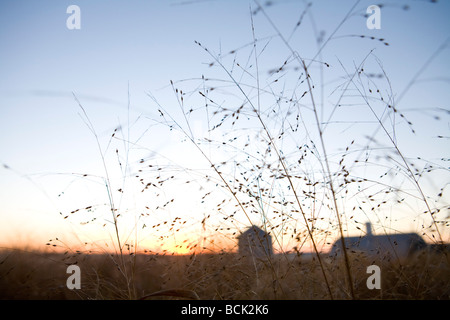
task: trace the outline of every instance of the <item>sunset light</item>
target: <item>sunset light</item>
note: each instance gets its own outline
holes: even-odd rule
[[[0,5],[0,129],[0,295],[2,299],[196,299],[217,300],[450,299],[450,191],[449,141],[450,1],[390,1],[378,5],[368,1],[226,1],[26,1],[2,1]],[[192,313],[203,309],[182,309]]]

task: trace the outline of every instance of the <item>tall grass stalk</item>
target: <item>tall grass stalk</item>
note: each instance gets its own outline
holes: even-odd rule
[[[102,149],[100,143],[98,135],[85,109],[75,94],[76,93],[72,93],[74,98],[82,112],[84,116],[83,120],[86,125],[95,138],[96,143],[101,159],[104,171],[105,177],[105,186],[108,196],[111,215],[113,219],[113,222],[115,234],[115,239],[117,243],[119,262],[117,265],[119,270],[123,276],[125,280],[127,288],[128,296],[130,299],[134,297],[132,286],[134,284],[133,277],[133,271],[131,271],[131,277],[124,259],[123,245],[121,241],[121,237],[119,231],[119,225],[116,213],[117,209],[115,205],[111,187],[112,186],[111,181],[109,176],[109,172]],[[130,102],[129,95],[129,87],[128,90],[128,115],[129,113],[129,106]],[[128,151],[127,156],[126,166],[128,166]],[[128,129],[129,127],[129,117],[128,119]],[[113,246],[115,241],[112,241]]]
[[[348,283],[351,297],[354,299],[355,297],[351,270],[345,242],[339,210],[336,200],[336,195],[330,168],[321,126],[321,122],[319,119],[317,107],[314,99],[313,90],[310,80],[310,76],[308,68],[298,52],[294,50],[267,14],[262,6],[255,0],[259,9],[264,15],[276,32],[279,37],[298,62],[305,72],[305,76],[307,83],[312,106],[318,132],[319,132],[320,141],[324,158],[324,162],[326,166],[326,170],[328,177],[329,188],[331,192],[339,230],[346,270],[347,271]],[[334,35],[348,18],[355,8],[359,1],[356,2],[342,21],[334,30],[329,39]],[[314,248],[320,263],[324,278],[327,284],[327,287],[329,287],[325,272],[323,268],[319,253],[314,242],[315,241],[312,240]],[[318,56],[328,41],[326,41],[313,59]],[[290,179],[289,180],[296,199],[299,201],[294,188]],[[306,225],[308,225],[305,214],[302,209],[302,214],[305,220]],[[308,226],[308,232],[311,238],[313,238]],[[332,299],[331,290],[329,290],[330,296]],[[302,207],[298,201],[299,208]],[[286,168],[282,162],[284,170]]]

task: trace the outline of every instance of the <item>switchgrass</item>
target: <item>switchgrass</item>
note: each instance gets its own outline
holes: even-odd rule
[[[448,242],[448,203],[445,194],[445,177],[438,186],[431,184],[435,177],[448,176],[448,159],[427,159],[402,151],[403,139],[414,139],[416,127],[402,107],[401,101],[422,72],[448,46],[448,41],[438,48],[414,76],[400,95],[395,94],[389,75],[375,52],[377,46],[389,47],[386,39],[364,35],[339,35],[341,28],[362,11],[357,1],[327,37],[313,27],[316,51],[306,54],[296,47],[293,37],[304,25],[307,17],[315,27],[311,4],[306,4],[292,30],[285,35],[270,16],[269,5],[256,2],[249,12],[251,41],[225,53],[216,53],[200,41],[194,41],[207,61],[209,76],[171,81],[164,93],[164,103],[152,92],[147,92],[151,105],[149,115],[130,120],[131,97],[128,89],[128,116],[124,124],[113,131],[104,147],[82,102],[73,94],[83,120],[93,136],[99,152],[103,173],[99,175],[83,174],[80,179],[95,181],[105,198],[104,204],[89,204],[61,214],[64,219],[74,220],[81,211],[90,219],[83,224],[93,224],[105,231],[109,238],[85,243],[78,251],[58,239],[50,239],[48,246],[60,249],[61,253],[32,253],[4,251],[1,258],[0,278],[3,298],[158,299],[428,299],[449,299],[450,269],[448,253],[423,252],[405,259],[380,260],[361,255],[343,246],[343,256],[332,259],[326,254],[336,238],[344,245],[344,238],[369,220],[380,234],[395,232],[397,227],[390,226],[398,220],[420,226],[415,230],[430,243]],[[252,225],[257,225],[272,236],[276,255],[259,258],[237,255],[237,236]],[[353,58],[351,67],[343,61],[345,57],[329,57],[325,50],[330,44],[344,39],[357,42],[370,40],[375,48]],[[152,132],[175,143],[182,151],[172,151],[175,156],[154,151],[146,143]],[[76,262],[82,269],[82,290],[71,291],[66,288],[64,268]],[[382,269],[382,290],[368,290],[366,283],[368,266],[376,263]],[[264,23],[272,29],[270,36],[258,36],[258,23]],[[437,123],[448,110],[429,109]],[[275,54],[277,65],[266,65],[266,56]],[[131,130],[134,126],[142,130],[133,139]],[[33,272],[44,267],[50,274]],[[195,203],[192,208],[178,202]],[[143,130],[135,124],[144,122]],[[60,275],[48,282],[52,274]],[[40,262],[27,271],[36,260]],[[145,245],[151,239],[152,248]]]

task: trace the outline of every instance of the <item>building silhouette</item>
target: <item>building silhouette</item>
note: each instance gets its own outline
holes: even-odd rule
[[[409,257],[413,254],[428,247],[422,237],[415,233],[395,234],[373,235],[370,223],[366,223],[366,235],[357,237],[348,237],[344,238],[345,248],[351,252],[361,252],[368,256],[373,257],[375,256],[383,258],[387,257],[400,259]],[[342,253],[342,240],[338,238],[332,247],[330,254],[332,256],[336,256]]]
[[[240,235],[238,237],[238,246],[239,254],[243,256],[256,258],[260,259],[264,259],[273,256],[272,239],[271,235],[266,232],[257,226],[253,225]]]

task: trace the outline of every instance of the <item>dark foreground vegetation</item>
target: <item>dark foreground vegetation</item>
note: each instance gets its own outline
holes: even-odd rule
[[[15,250],[0,252],[0,299],[210,299],[332,299],[350,299],[345,273],[345,265],[339,260],[331,259],[324,254],[325,267],[332,296],[322,280],[322,274],[314,255],[275,255],[272,259],[258,261],[230,253],[179,256],[139,254],[135,256],[126,257],[127,271],[120,267],[115,257],[105,254],[98,255],[27,252]],[[385,260],[372,261],[357,254],[350,254],[354,293],[356,299],[450,299],[450,259],[447,253],[423,252],[415,256],[401,261]],[[366,283],[368,278],[367,267],[375,263],[381,268],[381,289],[368,290]],[[81,272],[81,289],[68,290],[66,283],[68,278],[67,267],[73,264],[79,265]]]

